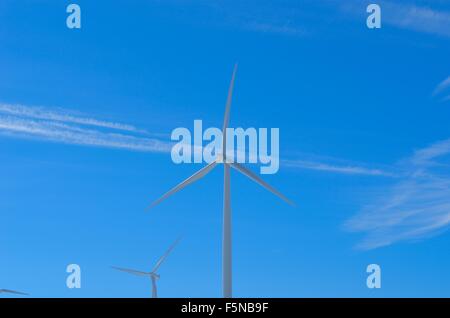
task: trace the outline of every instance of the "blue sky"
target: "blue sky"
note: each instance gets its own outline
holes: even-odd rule
[[[144,279],[113,271],[111,265],[148,270],[180,234],[184,238],[160,269],[159,294],[165,297],[221,297],[221,238],[222,176],[220,168],[149,212],[147,205],[203,165],[173,165],[168,151],[171,131],[178,127],[193,127],[193,119],[203,119],[204,125],[220,127],[229,82],[234,62],[239,62],[231,119],[233,127],[280,127],[281,168],[277,174],[262,177],[298,204],[293,209],[233,170],[232,180],[234,296],[241,297],[409,297],[450,296],[449,256],[450,190],[449,156],[450,152],[450,5],[444,1],[378,1],[382,9],[382,29],[370,30],[365,26],[367,1],[73,1],[82,7],[82,30],[70,30],[65,26],[67,1],[5,1],[0,2],[0,176],[0,288],[23,290],[37,297],[148,297],[151,285]],[[370,291],[366,286],[366,265],[377,262],[382,268],[382,289]],[[65,286],[67,264],[78,263],[82,270],[82,289],[70,290]]]

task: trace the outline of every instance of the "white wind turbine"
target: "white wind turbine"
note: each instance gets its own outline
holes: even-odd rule
[[[26,295],[30,295],[29,294],[17,291],[5,289],[0,289],[0,294],[4,294],[2,293],[8,294],[23,295],[28,296]]]
[[[157,262],[153,268],[150,272],[144,272],[131,269],[122,268],[113,266],[112,268],[121,271],[138,276],[148,277],[151,279],[152,285],[152,298],[157,298],[157,289],[156,282],[160,277],[159,273],[158,275],[157,273],[158,269],[178,243],[180,240],[180,238],[173,243],[165,253]]]
[[[264,181],[258,176],[243,166],[226,158],[226,130],[228,126],[234,85],[237,68],[237,63],[234,67],[227,98],[224,117],[222,133],[223,137],[222,148],[222,153],[217,156],[216,160],[200,170],[166,193],[159,199],[152,203],[150,207],[153,207],[177,192],[202,178],[210,172],[219,164],[223,164],[224,168],[224,186],[223,209],[223,230],[222,253],[222,272],[223,294],[224,298],[232,298],[232,252],[231,213],[230,190],[230,167],[235,169],[277,196],[289,204],[294,205],[291,201],[278,191]]]

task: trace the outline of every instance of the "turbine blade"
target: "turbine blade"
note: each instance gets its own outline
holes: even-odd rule
[[[5,289],[0,289],[0,293],[7,293],[11,294],[24,295],[29,295],[29,294],[17,291]]]
[[[149,208],[152,208],[160,203],[172,195],[189,185],[200,179],[206,175],[217,165],[217,164],[216,160],[207,166],[198,171],[194,174],[166,193],[161,197],[157,200],[152,203]]]
[[[171,245],[162,257],[158,260],[156,264],[152,270],[152,273],[156,273],[156,272],[167,257],[172,251],[179,242],[181,239],[181,237],[180,237]]]
[[[268,190],[280,198],[284,201],[292,206],[295,206],[295,204],[285,196],[277,190],[271,186],[254,173],[243,166],[237,163],[226,163],[229,165],[240,172],[248,177]]]
[[[223,146],[222,148],[224,156],[226,153],[226,128],[228,128],[229,119],[230,115],[230,111],[234,86],[235,78],[237,70],[238,64],[236,63],[233,70],[232,77],[229,88],[226,104],[224,117],[222,133],[223,135]]]
[[[122,268],[118,267],[112,266],[113,269],[124,272],[138,276],[149,276],[149,273],[146,273],[144,272],[131,269]]]

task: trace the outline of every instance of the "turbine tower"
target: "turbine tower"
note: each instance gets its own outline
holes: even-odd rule
[[[255,174],[241,165],[230,160],[227,160],[226,153],[226,148],[227,144],[226,137],[226,130],[228,127],[234,85],[237,69],[237,63],[234,67],[228,92],[222,129],[223,140],[222,145],[222,153],[217,156],[216,160],[211,163],[194,174],[163,195],[163,196],[151,204],[150,208],[152,208],[180,190],[202,178],[214,169],[219,164],[223,164],[224,168],[223,209],[223,230],[222,253],[222,270],[223,298],[232,298],[232,232],[231,209],[230,186],[230,167],[235,169],[291,205],[294,205],[290,200]]]
[[[7,294],[23,295],[29,295],[29,294],[17,291],[5,289],[0,289],[0,294],[4,293]]]
[[[160,276],[157,272],[161,265],[165,260],[178,243],[180,240],[180,238],[173,243],[165,253],[157,262],[153,268],[150,272],[144,272],[131,269],[122,268],[118,267],[112,266],[112,268],[120,271],[135,275],[137,276],[148,277],[151,279],[152,285],[152,298],[157,298],[157,289],[156,282],[160,277]]]

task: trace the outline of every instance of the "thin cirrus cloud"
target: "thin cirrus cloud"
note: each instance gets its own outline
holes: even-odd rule
[[[381,188],[378,196],[369,204],[363,207],[361,211],[344,225],[349,231],[362,232],[367,235],[357,247],[363,249],[372,249],[390,245],[397,242],[421,239],[447,230],[450,224],[450,138],[433,144],[417,151],[409,158],[401,162],[403,166],[409,167],[407,173],[390,186]]]
[[[274,23],[260,22],[256,22],[252,21],[254,22],[249,22],[242,25],[246,30],[264,33],[268,33],[279,34],[290,36],[303,36],[309,33],[306,30],[297,26],[293,26],[292,24],[286,23],[282,25]]]
[[[282,162],[284,166],[291,168],[320,171],[324,172],[341,174],[354,175],[379,176],[391,177],[395,177],[397,175],[392,172],[377,168],[372,168],[364,167],[363,165],[347,164],[328,163],[328,162],[297,159],[298,160],[285,160]]]
[[[283,166],[295,169],[319,171],[330,173],[379,177],[385,177],[394,184],[387,187],[380,187],[379,197],[374,198],[372,202],[363,207],[359,213],[345,223],[347,230],[366,233],[365,239],[357,246],[363,249],[371,249],[392,244],[401,241],[422,238],[447,229],[450,224],[450,155],[450,138],[418,150],[409,158],[403,161],[401,174],[378,168],[372,168],[362,165],[350,164],[337,160],[307,160],[307,155],[300,159],[286,159],[281,162]],[[155,153],[170,153],[172,145],[171,141],[150,137],[149,133],[138,133],[139,129],[132,126],[119,123],[104,121],[88,116],[75,115],[68,110],[24,106],[2,105],[0,109],[0,134],[7,137],[33,139],[58,143]]]
[[[161,141],[155,138],[149,137],[140,130],[132,126],[118,123],[99,120],[91,117],[75,115],[68,111],[60,109],[55,110],[50,108],[34,107],[20,105],[0,104],[0,134],[10,137],[36,139],[69,144],[110,148],[148,152],[166,152],[170,150],[170,144]]]
[[[115,122],[106,121],[83,115],[74,115],[74,112],[60,108],[56,109],[43,107],[35,107],[20,105],[0,104],[0,134],[7,137],[31,139],[77,145],[118,149],[132,151],[159,153],[170,153],[173,143],[166,139],[150,137],[148,133],[140,133],[144,130],[139,129],[134,126]],[[345,164],[326,163],[322,160],[289,159],[281,162],[284,167],[302,170],[310,170],[349,175],[360,175],[393,177],[393,173],[378,169],[373,169],[362,166]],[[194,152],[202,150],[194,147]]]
[[[450,12],[446,11],[432,9],[427,7],[422,7],[414,5],[407,5],[391,2],[393,3],[386,3],[384,10],[387,23],[389,23],[397,27],[427,33],[448,37],[450,37]]]
[[[215,19],[209,20],[212,24],[238,28],[243,30],[261,33],[267,33],[288,36],[302,37],[311,35],[334,21],[340,21],[342,17],[353,20],[357,19],[363,23],[368,14],[365,9],[370,2],[363,0],[353,0],[349,1],[335,0],[304,0],[300,7],[297,2],[285,1],[278,2],[261,0],[253,5],[243,1],[216,1],[166,0],[163,5],[174,6],[187,6],[192,10],[202,13],[206,12]],[[444,37],[450,37],[450,8],[443,1],[430,4],[419,0],[414,3],[405,1],[381,0],[376,2],[381,8],[382,25],[386,25],[401,29],[422,33],[436,35]],[[158,1],[158,5],[164,2]]]
[[[450,76],[448,77],[437,85],[437,86],[434,90],[432,95],[435,97],[437,97],[445,95],[445,96],[441,98],[441,101],[449,101],[450,99]]]
[[[304,9],[300,10],[288,3],[283,2],[277,3],[266,0],[260,0],[253,4],[242,1],[234,0],[204,1],[182,0],[167,0],[163,1],[154,1],[161,5],[172,7],[184,6],[190,9],[185,11],[190,13],[188,19],[192,18],[192,12],[206,14],[207,18],[201,20],[203,25],[221,27],[232,28],[251,32],[280,35],[285,36],[301,37],[309,34],[303,23],[297,23],[302,21]]]
[[[369,15],[366,11],[367,6],[370,2],[363,0],[344,1],[340,0],[322,0],[320,1],[306,1],[301,8],[290,2],[282,2],[275,5],[270,1],[259,1],[257,7],[252,7],[237,1],[229,5],[224,1],[217,2],[214,8],[224,14],[227,21],[248,30],[266,33],[274,33],[284,35],[304,36],[309,34],[323,25],[338,18],[336,15],[348,14],[351,19]],[[432,7],[419,1],[412,3],[390,0],[381,0],[375,3],[380,5],[381,9],[382,25],[386,24],[397,28],[416,32],[436,35],[444,37],[450,37],[450,8],[442,3],[434,3]],[[319,9],[322,14],[317,14]]]
[[[41,107],[31,107],[20,105],[0,104],[0,113],[21,117],[48,120],[56,122],[62,122],[107,128],[127,131],[140,132],[145,132],[142,130],[138,129],[134,126],[118,123],[99,120],[98,119],[74,115],[65,110],[60,109],[58,110],[51,110]]]

